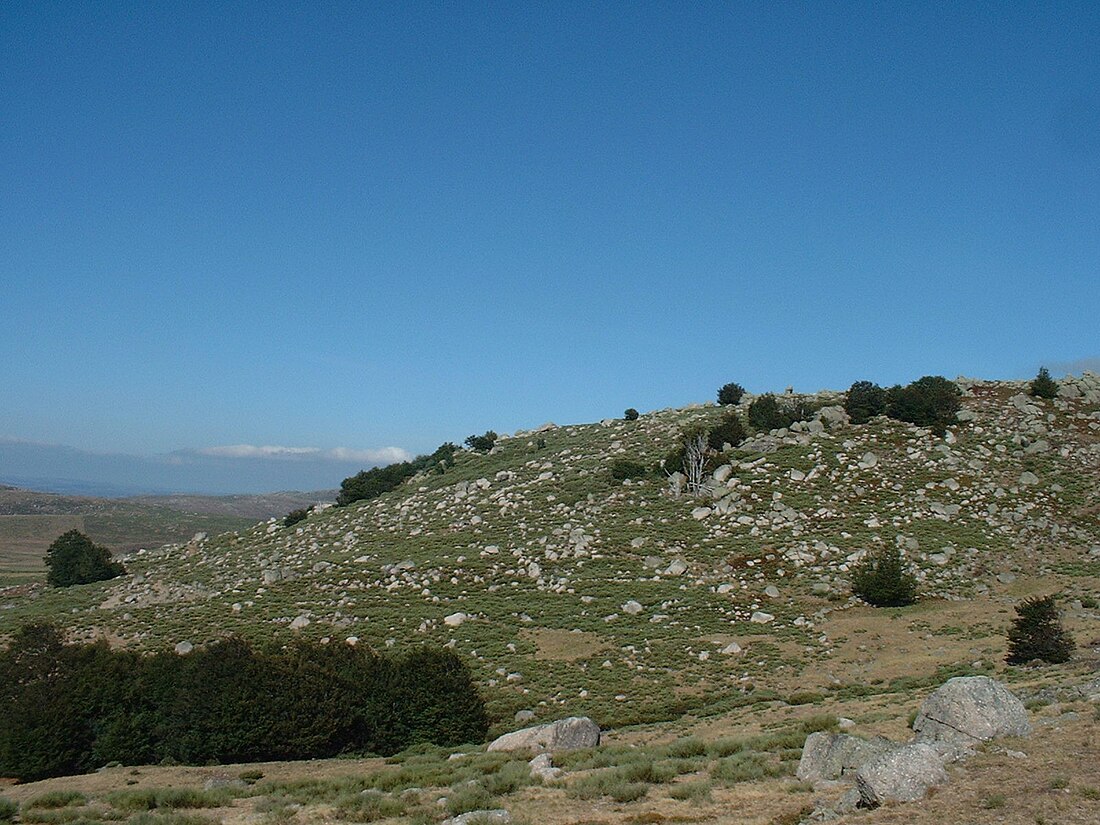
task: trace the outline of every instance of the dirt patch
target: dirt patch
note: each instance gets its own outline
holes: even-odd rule
[[[550,629],[524,629],[520,634],[522,639],[532,642],[536,647],[534,658],[538,660],[573,661],[588,658],[607,648],[607,642],[597,634],[589,632],[578,632]]]

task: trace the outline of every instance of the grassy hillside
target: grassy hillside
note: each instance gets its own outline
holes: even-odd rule
[[[755,438],[736,454],[706,497],[675,496],[664,478],[615,482],[607,467],[618,456],[654,463],[672,447],[684,425],[721,416],[717,406],[651,412],[636,420],[556,427],[502,439],[489,455],[464,452],[443,475],[422,475],[377,500],[321,511],[289,529],[277,522],[129,557],[129,578],[57,592],[35,585],[1,596],[0,634],[29,618],[60,616],[76,637],[107,636],[120,645],[159,647],[186,640],[199,644],[231,632],[258,639],[289,639],[298,634],[383,647],[424,642],[452,647],[466,658],[482,685],[498,730],[514,727],[513,714],[528,709],[542,720],[583,713],[616,727],[768,707],[779,698],[795,705],[874,696],[907,696],[956,672],[997,672],[1011,680],[1021,676],[1002,665],[1012,605],[1023,595],[1058,591],[1064,595],[1068,624],[1084,646],[1100,589],[1100,397],[1091,378],[1082,396],[1040,402],[1021,395],[1024,384],[966,382],[963,419],[944,438],[893,420]],[[875,610],[849,597],[848,572],[867,549],[896,544],[919,573],[923,600],[913,607]]]

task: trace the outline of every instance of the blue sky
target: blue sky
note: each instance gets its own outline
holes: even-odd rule
[[[582,421],[704,400],[731,379],[753,390],[843,388],[859,378],[894,384],[928,374],[1028,377],[1044,364],[1096,364],[1100,350],[1100,5],[1093,3],[42,3],[8,2],[0,6],[0,325],[0,438],[145,457],[239,446],[313,448],[317,459],[396,447],[416,454],[476,432]]]

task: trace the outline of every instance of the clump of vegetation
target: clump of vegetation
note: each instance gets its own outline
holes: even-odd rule
[[[75,791],[58,790],[44,793],[32,798],[26,802],[24,807],[28,810],[35,809],[43,809],[54,810],[74,806],[81,806],[87,803],[87,797],[82,793]]]
[[[753,429],[759,432],[788,428],[796,422],[810,419],[816,410],[811,403],[803,399],[792,399],[782,402],[773,394],[767,393],[753,400],[748,409],[748,422]]]
[[[1063,625],[1053,596],[1029,598],[1016,607],[1017,615],[1008,633],[1009,652],[1005,660],[1011,664],[1023,664],[1037,660],[1052,663],[1061,663],[1069,660],[1075,648],[1075,644]]]
[[[409,462],[402,462],[366,470],[343,480],[337,499],[337,506],[345,506],[357,501],[374,499],[397,488],[408,479],[420,472],[428,471],[442,473],[454,464],[454,457],[459,447],[447,441],[429,455],[422,455]],[[492,435],[495,441],[496,434],[489,432],[485,436]]]
[[[896,386],[887,391],[887,416],[931,429],[934,433],[941,436],[945,433],[948,426],[956,422],[956,417],[961,405],[961,392],[956,384],[940,376],[925,376],[904,387]]]
[[[637,409],[633,408],[627,408],[624,413],[624,419],[627,421],[636,421],[639,417],[639,413]]]
[[[1046,367],[1041,367],[1036,377],[1030,384],[1030,394],[1033,396],[1046,399],[1052,399],[1056,397],[1058,392],[1059,386],[1057,382],[1052,379],[1049,372]]]
[[[498,437],[497,433],[491,430],[487,430],[483,435],[471,435],[466,438],[464,443],[471,449],[477,452],[486,453],[492,450]]]
[[[915,576],[909,571],[897,547],[888,546],[875,553],[867,555],[854,570],[852,576],[852,587],[853,593],[871,605],[878,607],[894,607],[912,604],[916,600],[917,584]]]
[[[857,381],[847,390],[844,408],[853,424],[864,424],[869,422],[871,418],[885,413],[887,404],[887,393],[885,389],[869,381]]]
[[[290,512],[284,517],[283,521],[284,527],[290,527],[299,523],[307,518],[309,514],[315,508],[311,507],[296,509]]]
[[[77,530],[70,530],[56,539],[48,548],[45,561],[48,570],[47,581],[52,587],[65,587],[112,579],[125,574],[124,566],[112,560],[109,548],[94,544],[88,536]]]
[[[747,435],[741,419],[734,411],[727,415],[716,425],[709,430],[707,434],[708,447],[715,452],[721,452],[727,443],[734,448],[738,446],[746,439]]]
[[[634,479],[639,479],[645,477],[649,471],[645,464],[631,459],[623,458],[617,458],[612,461],[610,465],[610,469],[612,477],[617,480]]]
[[[0,822],[9,822],[14,819],[15,815],[18,813],[19,807],[15,802],[5,797],[0,797]]]
[[[314,758],[357,752],[394,753],[421,741],[450,745],[482,740],[489,726],[484,704],[463,661],[450,650],[417,649],[403,655],[379,655],[367,649],[299,641],[281,650],[258,650],[233,637],[182,656],[166,651],[150,656],[110,648],[107,644],[64,645],[58,632],[47,624],[21,627],[7,651],[0,653],[0,775],[31,781],[58,775],[82,773],[113,761],[130,764],[236,762]],[[131,808],[203,807],[169,792],[128,791]]]
[[[719,388],[717,395],[717,400],[720,405],[737,405],[741,400],[745,391],[743,387],[737,383],[728,383]]]

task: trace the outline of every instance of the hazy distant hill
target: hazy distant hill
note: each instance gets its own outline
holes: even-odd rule
[[[291,510],[334,499],[335,491],[285,492],[257,495],[215,496],[185,495],[126,498],[103,498],[38,492],[0,485],[0,575],[25,577],[42,571],[41,559],[48,546],[60,533],[76,528],[119,553],[189,540],[197,531],[212,534],[245,529],[260,521],[284,515]]]

